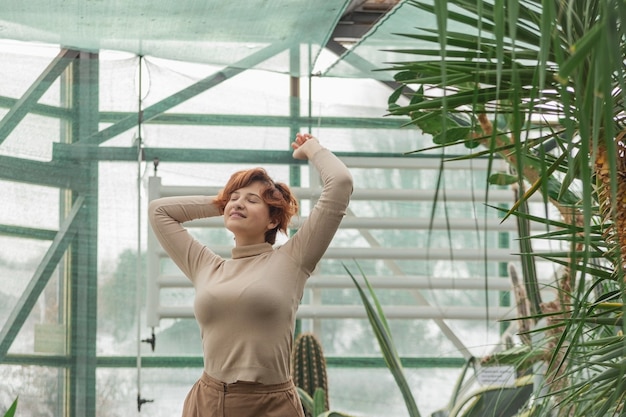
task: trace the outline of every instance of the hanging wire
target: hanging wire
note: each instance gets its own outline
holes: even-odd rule
[[[154,401],[142,398],[141,393],[141,344],[148,341],[151,345],[154,351],[155,339],[154,331],[153,329],[151,339],[141,339],[141,293],[141,285],[144,281],[143,277],[142,248],[142,197],[142,164],[144,160],[142,128],[143,122],[143,96],[142,92],[143,82],[143,56],[139,56],[138,71],[138,122],[137,137],[135,141],[137,148],[137,239],[136,274],[136,311],[135,315],[137,324],[136,328],[137,350],[136,357],[137,379],[137,409],[139,413],[143,404]]]
[[[140,277],[142,276],[141,267],[141,222],[142,218],[141,213],[141,152],[142,130],[142,66],[143,58],[139,55],[138,72],[138,137],[136,141],[137,149],[137,162],[138,166],[137,173],[137,249],[136,282],[136,320],[137,324],[136,328],[137,350],[136,362],[137,372],[137,401],[138,411],[141,411],[141,343],[140,294],[139,286],[141,281]]]

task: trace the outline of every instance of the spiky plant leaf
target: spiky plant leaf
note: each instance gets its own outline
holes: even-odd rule
[[[396,349],[389,326],[380,303],[374,291],[362,270],[361,271],[362,277],[365,282],[373,301],[372,303],[358,281],[344,263],[344,268],[354,283],[358,291],[366,311],[368,319],[376,337],[384,359],[386,364],[398,386],[402,395],[410,417],[421,417],[413,395],[406,379],[401,361]]]
[[[9,408],[4,415],[4,417],[14,417],[16,411],[17,409],[18,399],[17,397]]]

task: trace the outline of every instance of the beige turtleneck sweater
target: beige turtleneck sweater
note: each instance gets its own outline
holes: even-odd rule
[[[221,215],[210,196],[168,197],[150,201],[149,217],[153,230],[165,251],[192,282],[196,292],[194,310],[201,332],[204,356],[204,370],[210,376],[223,382],[252,381],[267,384],[281,383],[290,380],[290,357],[294,332],[295,314],[302,296],[305,283],[328,247],[345,213],[352,190],[352,177],[343,163],[327,149],[320,149],[310,159],[319,172],[323,183],[321,196],[300,228],[285,244],[275,249],[268,243],[233,248],[231,260],[222,258],[191,236],[182,224],[190,220]]]

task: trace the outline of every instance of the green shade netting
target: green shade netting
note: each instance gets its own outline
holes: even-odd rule
[[[316,57],[346,7],[347,1],[327,0],[308,1],[304,0],[241,0],[226,2],[213,0],[169,1],[140,0],[130,1],[94,1],[72,0],[60,2],[37,0],[28,2],[9,0],[0,3],[0,36],[5,39],[56,44],[69,48],[89,51],[112,50],[175,60],[250,68],[254,67],[278,72],[309,73]],[[310,60],[304,60],[300,68],[290,68],[289,54],[274,55],[279,52],[302,48],[303,56],[309,56]],[[271,51],[261,63],[243,59],[272,45]]]

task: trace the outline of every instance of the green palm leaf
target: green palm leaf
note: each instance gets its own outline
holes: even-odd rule
[[[347,267],[343,265],[346,271],[354,283],[358,291],[364,306],[366,310],[367,316],[378,342],[385,362],[401,392],[407,408],[410,417],[421,417],[414,398],[404,374],[402,363],[395,347],[389,326],[380,303],[378,300],[374,291],[362,270],[359,268],[373,302],[370,299],[355,277]]]
[[[18,398],[17,397],[9,408],[4,415],[4,417],[13,417],[15,414],[17,407],[18,402]]]

